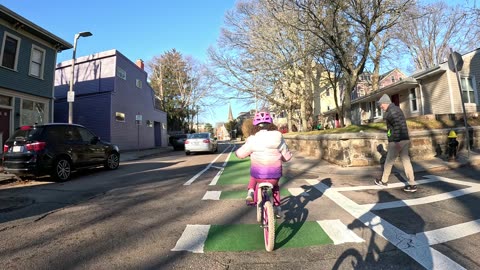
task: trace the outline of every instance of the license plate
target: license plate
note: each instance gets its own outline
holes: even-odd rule
[[[13,146],[12,152],[22,152],[22,146]]]

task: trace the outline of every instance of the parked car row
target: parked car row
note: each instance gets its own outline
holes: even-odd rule
[[[23,178],[30,176],[34,176],[49,175],[58,181],[65,181],[70,179],[73,171],[82,168],[87,168],[103,166],[108,169],[113,170],[118,169],[120,162],[120,152],[118,146],[102,140],[92,132],[83,126],[75,124],[65,124],[54,123],[42,125],[24,126],[19,128],[8,138],[3,147],[3,165],[5,172],[13,174]]]

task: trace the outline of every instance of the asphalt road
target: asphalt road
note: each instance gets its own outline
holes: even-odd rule
[[[56,183],[41,180],[32,185],[21,185],[0,190],[0,195],[23,202],[17,206],[0,211],[0,259],[2,269],[353,269],[480,269],[480,259],[475,255],[480,245],[479,223],[480,208],[479,187],[480,175],[478,168],[467,167],[431,174],[417,174],[416,179],[421,181],[417,193],[405,193],[401,190],[402,184],[396,174],[392,175],[387,190],[372,185],[372,175],[379,172],[370,168],[361,173],[341,174],[323,170],[320,163],[306,169],[300,156],[283,170],[288,180],[282,188],[303,191],[303,195],[282,197],[282,202],[285,218],[277,222],[284,225],[303,224],[312,221],[338,221],[364,241],[316,245],[293,248],[279,246],[272,252],[243,250],[210,252],[174,251],[188,225],[238,225],[255,223],[255,210],[245,206],[243,200],[202,200],[208,191],[227,191],[242,189],[242,185],[222,186],[213,184],[228,157],[229,145],[223,143],[218,154],[198,154],[187,156],[182,152],[168,152],[141,160],[124,162],[117,171],[99,171],[78,173],[70,182]],[[293,234],[289,241],[296,240]]]

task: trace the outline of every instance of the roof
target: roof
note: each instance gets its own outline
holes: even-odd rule
[[[27,32],[44,40],[51,44],[57,51],[57,52],[73,48],[73,45],[37,25],[16,13],[2,5],[0,5],[0,18],[8,22],[16,29],[22,29]]]
[[[387,86],[383,87],[380,89],[368,95],[356,99],[351,103],[353,104],[361,102],[376,100],[382,95],[384,94],[388,94],[390,95],[398,92],[402,90],[409,89],[418,86],[418,82],[414,79],[410,77],[408,77]]]
[[[411,75],[411,77],[417,79],[421,79],[436,75],[446,72],[446,70],[440,66],[435,66],[435,67],[420,71]]]

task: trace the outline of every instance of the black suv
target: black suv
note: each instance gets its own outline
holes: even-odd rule
[[[119,148],[115,145],[100,140],[99,137],[81,125],[52,123],[43,125],[25,126],[18,128],[10,138],[4,143],[3,166],[5,171],[23,178],[29,176],[38,176],[47,174],[59,181],[65,181],[69,179],[73,170],[80,168],[92,167],[102,165],[109,170],[118,169],[120,158]]]

